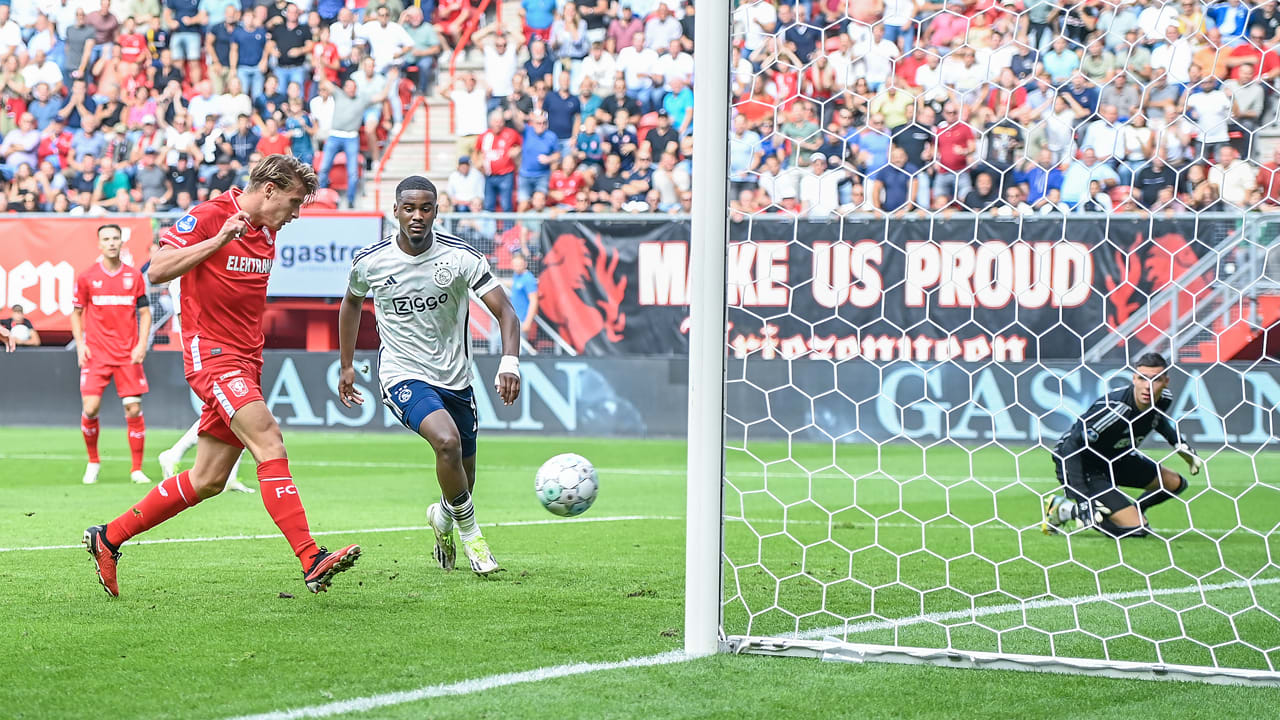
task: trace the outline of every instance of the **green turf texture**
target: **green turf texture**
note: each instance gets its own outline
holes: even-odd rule
[[[481,437],[476,508],[481,523],[548,523],[489,527],[485,533],[507,571],[496,582],[431,567],[429,531],[368,532],[423,524],[426,505],[437,495],[429,446],[407,433],[358,435],[286,432],[291,462],[313,528],[330,547],[359,541],[366,555],[324,595],[309,595],[283,537],[126,546],[120,569],[122,598],[109,599],[96,582],[87,553],[71,549],[0,552],[0,653],[9,681],[0,685],[0,717],[214,718],[312,705],[575,662],[612,662],[680,648],[682,618],[684,447],[677,442]],[[730,451],[726,513],[747,519],[726,523],[728,633],[777,633],[1045,598],[1280,577],[1269,532],[1280,518],[1276,486],[1275,456],[1221,455],[1210,460],[1211,488],[1197,478],[1188,504],[1176,499],[1151,513],[1160,530],[1196,527],[1173,542],[1043,537],[1036,526],[1036,493],[1050,490],[1044,453],[869,445],[830,447],[752,444],[750,453]],[[970,671],[743,656],[602,672],[380,708],[359,717],[772,717],[803,714],[878,717],[1088,717],[1267,715],[1280,699],[1280,691],[990,671]],[[1099,603],[899,626],[897,641],[975,649],[1152,659],[1256,667],[1280,661],[1280,585]],[[83,487],[80,433],[70,429],[0,429],[0,548],[77,544],[85,526],[113,518],[147,491],[129,482],[123,429],[104,429],[102,481]],[[531,488],[537,464],[560,451],[591,457],[601,471],[601,495],[583,522],[557,519],[538,507]],[[149,540],[276,533],[257,496],[216,497],[139,538]],[[894,630],[850,634],[856,642],[892,642]],[[150,432],[149,459],[178,434]],[[647,519],[598,522],[623,515]]]

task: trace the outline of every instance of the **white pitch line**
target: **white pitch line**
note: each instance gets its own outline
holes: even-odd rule
[[[693,658],[680,651],[671,651],[654,655],[636,657],[621,661],[594,663],[576,663],[481,677],[453,683],[425,686],[412,690],[373,695],[306,707],[237,717],[230,720],[295,720],[301,718],[320,718],[349,713],[366,712],[380,708],[442,697],[467,695],[509,686],[617,669],[658,666],[688,661]]]
[[[1250,588],[1280,584],[1280,578],[1265,578],[1253,580],[1243,580],[1214,584],[1117,592],[1042,600],[1037,600],[952,611],[940,612],[902,618],[861,622],[856,624],[822,628],[795,633],[788,633],[784,637],[800,639],[811,639],[832,636],[842,636],[879,630],[894,629],[928,623],[938,623],[953,620],[963,620],[1010,613],[1132,599],[1139,599]]]
[[[1019,533],[1039,530],[1039,524],[1026,528],[1019,528],[993,523],[984,523],[977,526],[972,526],[955,523],[940,523],[934,522],[918,523],[896,522],[877,522],[856,525],[853,530],[872,530],[878,528],[932,529],[1002,531]],[[1265,531],[1243,527],[1229,529],[1213,528],[1191,528],[1176,527],[1160,529],[1167,534],[1173,535],[1191,531],[1209,535],[1225,535],[1236,531],[1266,538],[1271,531]],[[740,522],[750,524],[819,525],[830,525],[830,521],[820,520],[784,519],[778,518],[746,518],[734,516],[726,516],[722,519],[728,522]]]
[[[771,478],[896,482],[928,479],[951,483],[975,482],[985,487],[992,485],[1002,487],[1013,484],[1057,486],[1057,481],[1046,471],[1043,476],[991,476],[980,478],[962,475],[904,472],[893,478],[887,474],[862,476],[841,473],[838,469],[828,467],[812,472],[790,472],[758,470],[732,470],[725,473],[728,478],[756,478],[766,475]],[[429,467],[429,463],[341,461],[294,459],[290,458],[290,466],[303,467],[332,467],[406,469],[423,469]],[[633,468],[612,468],[597,466],[600,475],[686,477],[688,471],[682,467]],[[84,461],[84,454],[0,453],[0,460],[31,460]],[[1272,487],[1276,484],[1262,481],[1214,480],[1208,483],[1209,487],[1250,487],[1259,486]],[[503,465],[479,463],[477,469],[489,471],[529,471],[538,469],[535,465]],[[102,455],[101,459],[112,462],[129,460],[123,456]]]
[[[602,523],[608,522],[665,520],[680,520],[684,518],[673,516],[654,516],[632,515],[576,518],[572,519],[566,518],[481,523],[480,527],[517,527],[562,524]],[[283,537],[278,533],[265,534],[186,538],[171,538],[150,540],[130,541],[129,545],[155,545],[185,543],[227,541],[273,539]],[[314,536],[347,535],[420,531],[431,530],[430,526],[404,526],[398,527],[320,531],[311,533]],[[51,550],[83,549],[83,544],[13,547],[0,547],[0,553],[7,552],[42,551]]]

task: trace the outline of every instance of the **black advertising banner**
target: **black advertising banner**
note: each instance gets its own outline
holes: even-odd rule
[[[949,219],[861,219],[832,222],[767,218],[733,223],[727,250],[729,346],[734,357],[894,360],[916,361],[1017,362],[1076,358],[1134,314],[1149,314],[1148,324],[1129,340],[1146,342],[1168,327],[1169,307],[1147,307],[1147,298],[1166,287],[1234,229],[1234,220],[1122,219],[1092,216],[1062,216],[1016,219],[959,216]],[[540,311],[579,354],[680,355],[687,353],[687,306],[692,278],[688,277],[689,225],[683,222],[558,220],[542,223],[542,270],[539,280]],[[1189,307],[1196,293],[1208,288],[1207,276],[1182,285],[1181,307]]]

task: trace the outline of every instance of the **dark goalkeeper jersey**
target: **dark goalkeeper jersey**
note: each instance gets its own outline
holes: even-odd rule
[[[1166,388],[1151,408],[1141,413],[1135,403],[1134,388],[1131,386],[1111,391],[1094,402],[1060,439],[1055,447],[1055,454],[1062,459],[1080,454],[1085,461],[1113,460],[1137,448],[1154,429],[1175,447],[1184,442],[1168,414],[1173,401],[1172,393]],[[1083,448],[1088,448],[1090,452],[1078,453]]]

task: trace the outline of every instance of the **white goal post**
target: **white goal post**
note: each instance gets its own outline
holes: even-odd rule
[[[1272,252],[1280,217],[1213,212],[988,218],[964,213],[901,219],[856,214],[822,221],[774,214],[731,221],[728,190],[732,16],[729,0],[699,0],[695,24],[693,208],[690,247],[685,653],[696,657],[717,652],[802,656],[832,661],[871,661],[1280,686],[1280,480],[1274,447],[1280,415],[1280,374],[1267,359],[1267,330],[1280,312],[1280,252]],[[1058,435],[1099,395],[1132,382],[1134,359],[1147,352],[1164,353],[1173,364],[1173,422],[1187,417],[1208,470],[1194,478],[1155,435],[1142,447],[1153,460],[1188,477],[1190,489],[1154,510],[1156,537],[1113,539],[1086,528],[1055,537],[1041,534],[1040,500],[1057,489],[1050,452]],[[1223,339],[1233,332],[1264,346],[1260,359],[1232,363]],[[909,322],[885,309],[891,293],[918,300],[922,320]],[[1072,359],[1037,350],[1050,341],[1080,348]],[[771,302],[756,296],[761,281],[787,299]],[[1094,288],[1102,264],[1118,282]],[[823,316],[792,303],[801,293]],[[1090,328],[1071,312],[1096,314]],[[1011,307],[1008,326],[990,320]]]

